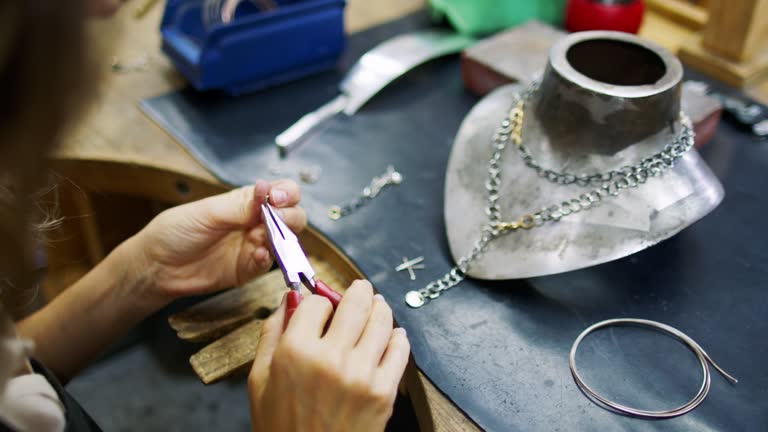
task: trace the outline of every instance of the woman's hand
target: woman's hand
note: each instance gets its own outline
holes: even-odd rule
[[[223,288],[242,284],[271,266],[264,226],[261,222],[260,206],[269,193],[271,203],[283,213],[283,218],[292,229],[298,231],[306,225],[306,217],[302,209],[295,207],[300,198],[298,186],[291,181],[259,182],[254,185],[173,208],[161,213],[140,232],[119,246],[92,270],[43,308],[19,324],[21,335],[36,341],[35,355],[65,379],[73,376],[136,323],[177,297],[214,291]]]
[[[299,232],[307,225],[304,210],[296,206],[300,198],[299,186],[291,180],[280,180],[269,183],[260,179],[254,186],[244,187],[219,195],[169,209],[160,214],[132,239],[134,252],[139,256],[137,271],[144,273],[150,281],[148,296],[162,304],[178,297],[208,293],[229,287],[242,285],[270,268],[272,263],[265,226],[262,222],[261,205],[269,194],[271,204],[277,208],[282,218],[293,231]]]
[[[256,431],[382,431],[391,414],[399,383],[406,367],[410,350],[405,331],[400,328],[393,330],[392,311],[380,295],[374,296],[371,285],[366,281],[355,281],[346,292],[326,332],[324,332],[333,311],[330,302],[325,298],[313,295],[304,299],[295,312],[284,333],[285,303],[265,322],[248,382],[253,424]]]

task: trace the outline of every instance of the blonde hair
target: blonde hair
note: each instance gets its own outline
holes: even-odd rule
[[[0,282],[0,297],[7,311],[13,310],[26,291],[34,287],[33,263],[37,245],[34,227],[51,228],[51,215],[40,217],[37,192],[46,187],[48,170],[46,156],[59,141],[68,123],[79,113],[90,93],[86,85],[90,80],[85,44],[85,1],[73,0],[62,1],[50,0],[5,0],[0,3]]]

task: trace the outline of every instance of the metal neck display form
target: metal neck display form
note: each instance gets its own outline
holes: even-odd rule
[[[684,128],[680,114],[682,66],[666,49],[628,34],[601,31],[569,34],[555,44],[537,90],[529,93],[530,86],[512,84],[498,89],[481,100],[468,114],[458,131],[446,173],[445,219],[452,256],[456,263],[472,251],[489,220],[489,203],[496,203],[500,221],[515,221],[527,214],[573,206],[573,200],[597,186],[559,180],[568,177],[588,177],[637,166],[671,145],[691,144],[681,138]],[[615,196],[609,195],[596,206],[528,230],[518,230],[492,240],[464,273],[480,279],[516,279],[560,273],[600,264],[635,253],[679,232],[714,209],[724,196],[722,186],[695,149],[688,149],[675,161],[670,160],[663,174],[646,178]],[[519,124],[519,142],[495,158],[495,134],[503,120],[515,114],[525,120]],[[528,97],[520,113],[520,97]],[[489,194],[489,183],[499,192]],[[496,181],[488,180],[496,172]]]
[[[677,121],[680,109],[682,67],[678,59],[668,51],[653,43],[630,34],[604,31],[589,31],[571,34],[554,45],[539,90],[533,99],[534,112],[543,129],[547,131],[549,141],[554,151],[572,155],[591,154],[610,156],[667,128]]]

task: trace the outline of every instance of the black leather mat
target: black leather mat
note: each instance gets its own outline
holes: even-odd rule
[[[444,173],[453,138],[461,120],[476,100],[462,89],[457,57],[425,65],[388,88],[353,117],[337,116],[289,157],[289,165],[321,164],[323,172],[318,183],[304,186],[304,202],[312,224],[338,244],[355,261],[392,304],[398,322],[408,330],[417,364],[441,390],[483,428],[494,430],[554,431],[591,430],[768,430],[768,370],[763,366],[768,354],[768,277],[768,237],[764,222],[768,204],[765,194],[768,145],[757,143],[725,123],[704,150],[705,157],[726,187],[726,199],[716,211],[670,240],[628,258],[582,271],[522,281],[491,282],[468,280],[420,310],[409,309],[403,302],[403,294],[439,276],[453,264],[448,250],[442,213]],[[743,381],[733,387],[714,372],[711,394],[700,407],[688,415],[664,421],[639,420],[610,413],[589,402],[574,384],[568,369],[568,352],[576,336],[592,322],[619,317],[651,318],[676,327],[698,341],[722,367]],[[167,129],[223,181],[242,185],[261,177],[270,178],[269,166],[278,160],[272,138],[299,117],[333,97],[341,74],[329,73],[238,99],[180,91],[146,101],[142,108]],[[598,333],[584,342],[578,359],[583,375],[600,391],[624,403],[650,410],[681,405],[697,392],[702,373],[694,356],[683,345],[652,331],[619,328]],[[385,190],[375,201],[338,222],[326,218],[327,206],[352,200],[375,174],[383,173],[391,163],[406,177],[401,186]],[[395,34],[428,25],[422,14],[402,19],[351,37],[347,59],[353,60],[375,44]],[[418,272],[417,282],[392,269],[405,257],[425,256],[426,269]]]

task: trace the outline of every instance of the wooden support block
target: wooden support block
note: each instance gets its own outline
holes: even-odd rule
[[[768,76],[768,0],[711,0],[709,8],[709,19],[701,34],[692,37],[680,47],[679,55],[682,61],[732,86],[745,87],[754,84]]]
[[[267,317],[279,306],[286,289],[282,273],[279,269],[271,271],[242,287],[231,289],[195,305],[180,313],[170,316],[168,321],[172,328],[177,331],[178,337],[184,340],[197,342],[213,340],[226,334],[235,328],[255,319],[263,319]],[[310,257],[310,261],[314,268],[319,278],[339,291],[343,291],[350,282],[345,278],[341,278],[326,262]],[[310,295],[308,291],[304,289],[304,295]]]
[[[231,289],[195,305],[182,312],[169,317],[168,321],[180,339],[196,342],[211,341],[254,319],[262,319],[268,317],[279,304],[286,290],[281,270],[273,270],[243,287]]]
[[[279,305],[286,290],[284,278],[280,270],[273,270],[243,287],[229,290],[195,305],[182,312],[169,317],[169,323],[181,339],[192,341],[209,341],[219,338],[190,357],[190,363],[204,384],[211,384],[248,369],[253,360],[260,336],[262,323]],[[352,281],[346,274],[336,271],[329,261],[310,257],[310,261],[316,272],[316,276],[338,291],[343,292]],[[305,290],[305,296],[310,293]]]
[[[752,58],[742,62],[734,61],[716,54],[704,48],[701,36],[696,35],[680,47],[679,58],[686,64],[729,85],[742,88],[756,84],[768,77],[768,49],[764,49]]]
[[[676,23],[693,30],[700,30],[707,23],[708,17],[708,13],[705,7],[699,5],[693,4],[683,0],[646,0],[647,8],[667,18]]]
[[[547,62],[551,46],[566,33],[544,23],[536,21],[530,21],[522,25],[495,35],[472,46],[464,51],[461,62],[462,76],[466,88],[478,96],[483,96],[499,86],[514,82],[528,82],[543,70]]]
[[[768,38],[768,0],[712,0],[710,6],[710,18],[703,31],[702,46],[714,54],[734,62],[748,62],[766,48],[766,38]]]
[[[681,102],[681,108],[689,117],[693,124],[695,135],[695,142],[696,148],[700,148],[714,136],[722,114],[722,103],[714,97],[691,90],[687,86],[683,86]]]
[[[219,338],[192,356],[190,362],[194,370],[205,384],[214,383],[248,368],[253,360],[260,336],[262,321],[279,305],[286,290],[284,279],[280,270],[273,270],[244,286],[221,293],[170,317],[168,322],[182,339],[193,341],[209,341]],[[360,277],[360,271],[337,248],[321,235],[308,228],[298,236],[306,252],[323,258],[309,257],[317,277],[338,291],[343,292],[355,278]]]
[[[683,42],[687,40],[698,31],[682,25],[657,13],[646,13],[638,35],[651,40],[664,47],[677,55]]]
[[[216,341],[212,343],[190,357],[190,363],[204,384],[210,384],[226,378],[248,369],[253,361],[260,337],[263,320],[259,319],[251,321]]]

